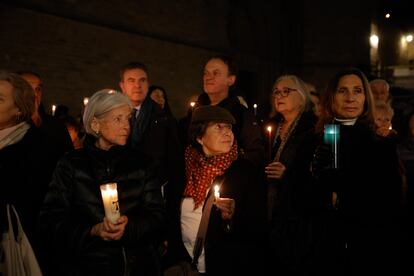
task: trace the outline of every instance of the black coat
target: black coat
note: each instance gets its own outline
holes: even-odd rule
[[[47,140],[42,131],[32,125],[21,140],[15,144],[6,147],[0,150],[0,181],[1,185],[0,200],[0,232],[2,233],[7,224],[5,218],[5,203],[11,203],[15,206],[20,218],[25,231],[36,250],[35,239],[36,235],[35,232],[38,214],[54,169],[57,162],[55,155],[51,151]]]
[[[287,141],[281,153],[279,161],[287,168],[281,180],[269,180],[270,190],[269,196],[270,220],[270,229],[269,229],[272,260],[275,262],[275,271],[283,275],[293,273],[300,275],[305,275],[306,271],[310,268],[311,261],[312,239],[312,221],[311,217],[312,203],[312,176],[310,172],[310,165],[313,155],[316,143],[316,137],[315,130],[316,118],[312,112],[304,112],[301,116],[296,126]],[[268,124],[272,125],[272,129],[275,130],[280,123],[280,117],[273,117]],[[279,147],[280,138],[278,138],[272,151],[272,160]],[[277,131],[273,131],[274,136]],[[274,141],[273,135],[271,140]]]
[[[205,245],[205,254],[206,268],[208,275],[239,275],[253,273],[261,274],[265,264],[266,210],[266,201],[264,181],[261,180],[261,175],[248,160],[238,159],[227,169],[223,176],[224,180],[220,190],[220,196],[234,199],[236,203],[236,208],[232,223],[232,232],[225,232],[226,223],[222,220],[220,211],[213,206],[209,222]],[[182,196],[186,184],[183,184],[169,194],[168,207],[170,226],[166,261],[168,266],[180,260],[192,261],[182,241],[180,221]]]
[[[100,150],[93,145],[94,138],[88,136],[83,149],[73,151],[60,160],[54,174],[52,182],[41,212],[40,221],[43,237],[51,241],[53,254],[57,268],[57,275],[124,275],[124,265],[131,275],[159,275],[159,258],[157,254],[156,245],[161,237],[165,224],[165,213],[158,180],[143,155],[133,153],[125,147],[115,146],[108,151]],[[102,221],[104,217],[104,210],[99,185],[115,181],[118,185],[118,196],[121,214],[128,216],[128,223],[123,236],[120,241],[105,241],[98,237],[91,237],[90,232],[92,227]]]
[[[39,112],[41,119],[41,123],[39,127],[45,137],[48,141],[48,146],[51,152],[57,160],[61,158],[65,153],[74,149],[68,130],[64,124],[54,117],[48,114],[44,111],[43,104],[39,108]]]
[[[319,236],[316,240],[316,264],[319,270],[316,274],[325,275],[331,274],[334,269],[339,275],[375,275],[381,273],[392,275],[399,275],[399,229],[401,178],[399,171],[399,163],[395,145],[388,139],[376,136],[373,130],[357,122],[354,126],[340,126],[339,155],[339,170],[326,170],[317,176],[315,188],[324,192],[326,203],[332,200],[332,192],[336,192],[338,196],[336,209],[332,209],[330,204],[326,204],[325,211],[318,219],[315,224],[315,237]]]
[[[163,185],[167,180],[172,185],[177,182],[176,177],[177,166],[182,163],[182,149],[178,135],[178,128],[176,120],[171,116],[167,115],[150,97],[147,97],[141,107],[137,120],[132,120],[131,133],[128,143],[133,149],[144,153],[151,158],[153,162],[157,165],[159,177]]]

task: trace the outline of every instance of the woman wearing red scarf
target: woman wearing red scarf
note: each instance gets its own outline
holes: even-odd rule
[[[257,267],[264,270],[264,258],[266,211],[266,201],[265,188],[262,184],[260,172],[247,160],[238,158],[238,147],[232,129],[235,119],[228,111],[218,106],[203,106],[196,109],[193,114],[189,132],[191,143],[185,151],[185,179],[180,187],[176,186],[167,193],[167,209],[172,219],[170,227],[166,263],[166,267],[181,261],[191,262],[193,258],[193,251],[204,206],[208,195],[213,192],[213,185],[220,184],[220,197],[216,199],[211,210],[204,246],[197,263],[198,271],[203,275],[237,275],[248,272],[258,272]]]

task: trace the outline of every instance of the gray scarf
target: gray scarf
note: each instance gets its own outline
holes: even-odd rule
[[[23,122],[19,124],[2,130],[0,130],[0,150],[6,147],[7,146],[12,145],[20,141],[24,136],[30,127],[30,126],[27,122]]]

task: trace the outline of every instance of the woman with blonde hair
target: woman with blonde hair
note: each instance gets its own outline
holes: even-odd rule
[[[275,274],[288,275],[304,275],[310,268],[311,236],[310,196],[311,186],[311,177],[309,166],[313,155],[315,142],[314,127],[317,119],[313,112],[311,99],[302,80],[294,75],[283,75],[275,81],[272,92],[272,106],[275,114],[266,125],[272,127],[270,143],[270,158],[265,169],[269,187],[268,200],[269,206],[271,259],[275,262],[274,268]]]

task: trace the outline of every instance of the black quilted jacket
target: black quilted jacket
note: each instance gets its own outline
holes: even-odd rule
[[[144,156],[129,150],[125,147],[115,146],[108,151],[104,151],[94,147],[94,137],[87,137],[84,148],[72,152],[61,159],[56,169],[40,215],[40,223],[45,245],[53,255],[45,259],[54,259],[55,275],[159,275],[160,271],[156,244],[161,239],[165,221],[165,213],[160,188],[160,184]],[[105,241],[100,238],[90,236],[90,229],[104,218],[104,210],[99,185],[115,181],[118,185],[118,195],[121,214],[126,215],[129,219],[124,235],[120,241]]]

